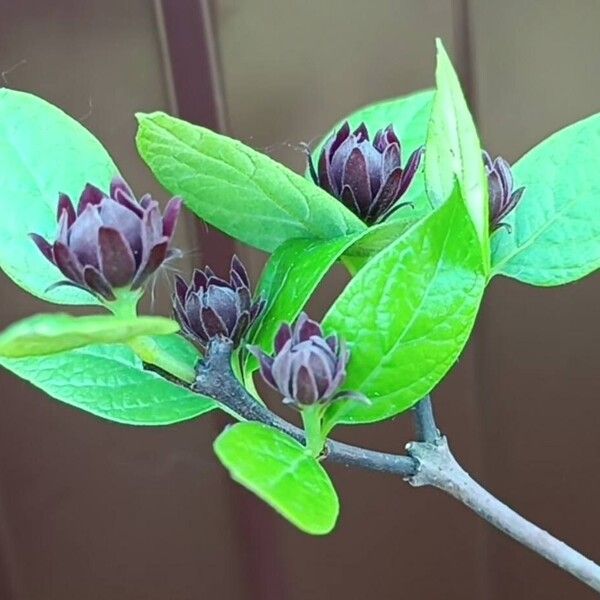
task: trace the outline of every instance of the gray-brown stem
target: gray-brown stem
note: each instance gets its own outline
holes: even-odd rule
[[[418,471],[414,476],[407,478],[408,482],[415,487],[430,485],[446,492],[471,509],[484,519],[501,531],[571,574],[600,593],[600,566],[595,563],[536,525],[527,520],[495,497],[469,476],[457,462],[449,448],[446,438],[442,436],[434,442],[413,442],[407,445],[408,454],[418,461]]]
[[[413,486],[433,486],[451,495],[498,529],[571,574],[600,593],[600,566],[521,516],[492,495],[468,475],[457,462],[449,449],[446,438],[439,433],[435,421],[430,400],[428,396],[415,407],[414,415],[418,440],[407,445],[408,456],[385,453],[357,447],[328,439],[326,459],[350,466],[400,475]],[[195,390],[216,399],[224,409],[242,419],[261,422],[277,428],[304,443],[304,432],[276,415],[247,393],[235,377],[231,369],[231,341],[217,339],[211,342],[206,360],[198,366]]]

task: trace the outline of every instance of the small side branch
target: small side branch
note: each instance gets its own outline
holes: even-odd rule
[[[498,529],[571,574],[600,593],[600,566],[521,516],[492,495],[468,475],[457,462],[449,449],[446,438],[440,435],[435,422],[430,399],[426,397],[415,408],[415,421],[418,441],[407,444],[408,456],[384,453],[357,447],[330,439],[326,445],[326,459],[350,466],[399,475],[415,487],[432,486],[444,491],[462,503]],[[303,431],[273,413],[246,392],[235,377],[231,369],[231,343],[226,340],[214,340],[210,345],[206,360],[198,366],[196,381],[193,387],[196,391],[216,399],[224,409],[242,419],[261,422],[281,430],[300,442],[305,443]]]
[[[231,343],[225,340],[216,339],[212,341],[205,361],[198,367],[196,380],[193,389],[203,394],[214,398],[229,412],[233,413],[244,420],[261,422],[281,430],[302,443],[305,443],[304,432],[272,412],[250,395],[240,384],[231,371]],[[417,463],[412,457],[379,452],[362,448],[334,440],[328,440],[325,447],[325,455],[327,460],[349,466],[394,474],[405,478],[414,475],[417,469]]]
[[[431,399],[429,395],[427,395],[416,404],[414,408],[414,416],[416,439],[419,441],[432,443],[439,439],[440,434],[435,421]]]

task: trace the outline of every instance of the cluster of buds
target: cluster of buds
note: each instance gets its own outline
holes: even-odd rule
[[[522,196],[525,188],[521,187],[513,191],[514,183],[509,163],[506,160],[499,156],[493,160],[488,153],[484,151],[483,158],[488,181],[490,213],[490,229],[492,232],[502,227],[506,227],[510,232],[510,226],[502,220],[516,207]]]
[[[327,140],[319,155],[316,168],[310,155],[308,155],[309,170],[313,180],[316,184],[338,199],[367,224],[374,224],[382,221],[399,208],[408,204],[398,202],[408,189],[416,174],[422,159],[423,148],[416,149],[410,156],[404,168],[402,168],[401,144],[391,125],[378,131],[371,142],[364,122],[352,132],[349,123],[345,122],[338,131]]]
[[[157,202],[147,194],[138,202],[128,184],[120,176],[112,180],[109,195],[89,183],[83,190],[76,211],[70,197],[60,193],[57,212],[58,232],[56,240],[52,243],[34,232],[31,237],[45,257],[60,270],[67,279],[57,285],[69,285],[84,289],[104,301],[114,301],[117,297],[116,290],[123,289],[138,290],[171,254],[170,245],[181,208],[181,199],[171,198],[162,216]]]
[[[369,402],[367,398],[356,392],[338,391],[346,376],[346,367],[351,355],[344,342],[339,340],[336,334],[325,337],[319,324],[302,313],[293,328],[288,324],[283,323],[275,338],[275,355],[271,357],[256,346],[250,347],[250,351],[259,359],[261,374],[266,383],[282,395],[285,403],[291,404],[299,408],[328,403],[336,400],[347,399]]]
[[[208,266],[203,270],[195,269],[189,284],[179,276],[176,277],[173,299],[174,312],[184,334],[205,350],[211,340],[218,337],[230,339],[236,347],[264,309],[265,301],[261,299],[253,301],[247,271],[239,259],[234,255],[230,265],[229,282],[217,277]]]

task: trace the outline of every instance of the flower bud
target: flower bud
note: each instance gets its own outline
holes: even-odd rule
[[[89,183],[83,190],[76,211],[70,197],[60,193],[57,212],[58,228],[57,238],[52,244],[38,234],[30,234],[33,240],[46,258],[58,268],[67,279],[58,285],[70,285],[84,289],[105,301],[116,300],[115,290],[122,288],[137,290],[172,254],[170,245],[181,207],[181,199],[171,198],[162,216],[158,204],[147,194],[138,202],[131,189],[121,177],[114,177],[110,187],[110,196]]]
[[[217,277],[208,266],[203,270],[196,269],[189,284],[176,275],[176,290],[173,296],[174,313],[185,335],[191,339],[204,349],[213,338],[220,337],[232,340],[236,346],[261,313],[265,304],[264,300],[252,301],[248,274],[240,260],[234,255],[231,262],[229,282]]]
[[[340,341],[336,335],[325,337],[319,324],[303,313],[292,329],[288,323],[282,325],[275,339],[275,354],[272,358],[256,346],[250,347],[250,351],[258,358],[262,377],[269,385],[284,396],[284,402],[293,404],[299,407],[312,405],[344,398],[367,401],[362,394],[338,391],[346,376],[346,368],[349,358],[349,352],[344,343]]]
[[[490,214],[490,228],[492,232],[502,227],[506,227],[510,232],[510,226],[502,221],[516,206],[522,197],[525,188],[521,187],[513,191],[514,183],[509,163],[506,160],[499,156],[492,160],[489,154],[484,151],[483,156],[488,182]]]
[[[345,122],[337,132],[329,138],[320,152],[316,169],[309,153],[308,157],[309,169],[314,182],[329,193],[339,199],[348,208],[368,224],[381,222],[397,209],[407,204],[398,202],[408,189],[418,170],[423,154],[423,147],[412,152],[403,170],[401,159],[401,144],[391,125],[376,132],[372,143],[364,122],[352,134],[349,123]]]

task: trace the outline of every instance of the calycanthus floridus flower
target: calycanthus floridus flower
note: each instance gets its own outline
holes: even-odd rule
[[[174,314],[185,335],[204,349],[212,339],[219,337],[231,339],[236,347],[243,337],[262,312],[266,301],[260,299],[253,302],[247,270],[235,254],[231,262],[229,281],[219,278],[208,266],[203,270],[195,269],[189,285],[182,277],[176,276],[173,298]]]
[[[115,301],[120,289],[138,290],[172,253],[170,246],[181,208],[181,199],[171,198],[162,216],[158,203],[148,195],[144,195],[138,202],[128,184],[120,177],[115,177],[111,183],[109,195],[89,183],[81,194],[76,210],[68,195],[60,194],[57,213],[58,231],[56,240],[52,243],[36,233],[29,234],[44,256],[59,269],[67,279],[56,285],[71,285],[88,291],[103,301]]]
[[[410,156],[402,169],[402,153],[400,141],[395,133],[392,125],[378,131],[371,142],[364,122],[352,132],[349,123],[345,122],[335,134],[330,137],[321,150],[315,167],[312,158],[308,153],[309,170],[313,180],[316,184],[338,199],[367,224],[374,224],[382,221],[399,208],[408,204],[398,202],[408,189],[414,178],[420,165],[423,153],[423,148],[416,149]]]
[[[490,214],[490,230],[493,232],[502,227],[506,227],[510,231],[511,227],[502,220],[516,207],[522,196],[525,188],[521,187],[513,191],[514,183],[509,163],[506,160],[499,156],[492,160],[489,154],[484,151],[483,156],[488,182]]]
[[[293,328],[288,324],[282,324],[275,338],[275,354],[271,357],[254,345],[248,349],[259,359],[261,374],[266,383],[279,392],[284,398],[284,402],[294,405],[299,408],[345,399],[370,402],[365,396],[357,392],[338,391],[346,376],[346,367],[350,358],[350,353],[344,342],[335,335],[325,337],[319,324],[302,313]]]

